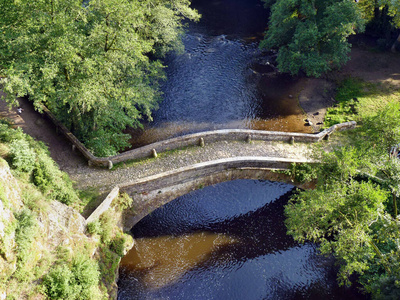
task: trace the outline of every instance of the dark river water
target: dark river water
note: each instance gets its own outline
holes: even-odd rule
[[[220,299],[224,300],[259,299],[366,299],[353,289],[338,288],[336,281],[336,269],[333,259],[320,256],[315,244],[298,245],[287,235],[284,223],[283,207],[293,191],[293,186],[265,181],[239,180],[208,187],[183,196],[158,209],[145,218],[131,230],[137,243],[121,261],[118,299]],[[259,0],[194,0],[193,5],[203,16],[199,23],[188,25],[188,33],[184,38],[185,50],[183,54],[171,54],[166,58],[168,79],[163,86],[164,99],[151,124],[146,125],[143,132],[134,132],[133,146],[138,146],[178,135],[205,130],[224,128],[245,128],[305,132],[311,127],[304,127],[303,115],[295,97],[301,88],[298,80],[285,76],[272,76],[264,55],[257,48],[257,43],[267,25],[267,13]]]
[[[185,50],[182,54],[172,53],[165,58],[167,80],[163,85],[163,99],[158,110],[153,113],[154,121],[146,125],[144,130],[131,130],[133,137],[131,143],[136,147],[179,135],[207,130],[227,128],[241,128],[301,132],[310,132],[311,128],[304,126],[304,115],[297,102],[296,96],[301,88],[299,81],[286,75],[273,76],[267,60],[268,55],[258,50],[258,43],[267,25],[267,11],[259,0],[194,0],[193,5],[202,15],[201,22],[188,24],[187,33],[183,39]]]
[[[333,259],[319,255],[315,244],[298,245],[291,237],[286,235],[283,212],[284,207],[293,191],[293,186],[284,183],[249,180],[237,180],[204,188],[181,197],[158,209],[140,221],[132,230],[137,244],[121,261],[119,287],[119,299],[248,299],[366,299],[357,293],[355,289],[339,288],[336,282],[336,269]]]

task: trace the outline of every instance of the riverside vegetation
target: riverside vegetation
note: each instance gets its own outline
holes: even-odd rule
[[[400,143],[400,92],[387,87],[366,83],[361,80],[348,78],[340,86],[337,94],[340,101],[336,107],[330,109],[327,115],[327,124],[339,120],[356,119],[360,125],[356,130],[341,133],[336,140],[329,144],[330,150],[316,147],[315,156],[322,164],[312,165],[294,166],[290,172],[300,181],[316,180],[316,189],[301,191],[291,199],[285,210],[288,233],[298,241],[303,242],[310,240],[319,244],[321,253],[327,255],[334,255],[340,266],[338,277],[339,283],[350,285],[356,277],[366,293],[370,293],[374,299],[398,299],[400,295],[400,220],[398,212],[400,189],[400,160],[396,153],[390,154],[393,147]],[[382,96],[374,95],[379,91]]]
[[[81,210],[86,203],[80,199],[67,175],[60,171],[49,155],[45,145],[22,133],[21,129],[14,129],[6,121],[0,121],[0,204],[0,225],[0,295],[9,299],[28,299],[46,296],[51,299],[107,299],[116,296],[115,282],[119,259],[132,242],[132,238],[121,231],[116,224],[115,212],[113,209],[102,215],[99,221],[89,225],[86,236],[84,231],[85,223],[77,210]],[[116,203],[127,203],[130,199],[123,195]],[[60,204],[56,205],[55,200],[75,208],[69,208]]]
[[[111,155],[127,146],[127,136],[122,133],[126,126],[139,126],[143,118],[151,119],[150,113],[159,99],[158,81],[163,77],[163,66],[157,57],[175,46],[179,47],[179,37],[182,32],[181,21],[185,18],[195,20],[199,17],[186,0],[162,1],[118,1],[114,0],[94,1],[48,1],[0,1],[0,67],[1,81],[11,103],[15,103],[15,96],[29,95],[37,107],[45,103],[97,155]],[[286,207],[288,232],[298,241],[310,240],[320,243],[321,253],[334,255],[340,264],[339,281],[349,285],[355,273],[365,290],[377,299],[398,299],[400,294],[400,245],[398,209],[400,165],[397,158],[389,156],[390,148],[400,142],[399,92],[387,86],[372,85],[351,77],[341,83],[337,95],[338,105],[327,112],[326,126],[355,118],[361,125],[356,131],[342,134],[339,139],[329,144],[331,152],[315,151],[322,164],[312,167],[297,168],[296,175],[305,180],[317,179],[316,189],[300,192]],[[11,299],[33,298],[43,296],[55,299],[90,299],[111,297],[119,258],[130,239],[115,226],[112,209],[88,227],[89,238],[78,225],[70,225],[57,232],[58,237],[48,238],[54,229],[49,214],[56,207],[55,200],[80,210],[86,205],[74,190],[66,174],[61,173],[49,157],[45,146],[2,121],[0,131],[0,169],[6,176],[0,178],[1,215],[0,230],[1,292]],[[362,29],[364,25],[382,35],[381,45],[385,46],[393,30],[399,27],[399,1],[380,0],[338,1],[264,0],[268,5],[272,5],[270,29],[262,46],[278,48],[278,67],[283,71],[318,76],[345,63],[349,49],[347,38],[357,27]],[[79,223],[80,216],[70,211],[72,223]],[[287,21],[283,26],[277,26],[281,19]],[[62,207],[61,220],[67,210]]]

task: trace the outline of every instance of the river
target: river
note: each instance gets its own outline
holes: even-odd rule
[[[237,128],[302,132],[311,132],[311,127],[304,125],[304,116],[296,97],[301,88],[299,80],[286,75],[273,75],[272,69],[268,64],[268,55],[258,50],[258,42],[267,25],[267,11],[263,8],[260,0],[194,0],[193,5],[202,15],[201,22],[188,24],[187,32],[183,39],[185,50],[182,54],[171,53],[165,58],[167,81],[162,85],[163,99],[158,110],[153,113],[153,122],[144,125],[144,130],[129,130],[132,135],[131,143],[134,148],[175,136],[207,130],[230,128]]]
[[[118,299],[122,300],[131,299],[233,299],[366,299],[354,289],[340,288],[336,282],[336,268],[333,259],[320,256],[316,245],[312,244],[299,245],[286,235],[283,208],[293,191],[293,186],[277,182],[246,180],[237,180],[204,188],[181,197],[158,209],[140,221],[131,231],[137,243],[121,261]],[[182,134],[221,128],[244,128],[304,132],[310,132],[310,127],[304,127],[303,114],[295,97],[301,88],[297,79],[282,75],[273,77],[263,53],[258,50],[257,44],[267,25],[267,13],[260,0],[194,0],[193,5],[203,16],[201,22],[188,24],[188,32],[184,38],[185,50],[183,54],[170,53],[166,58],[168,80],[163,85],[164,96],[159,110],[154,113],[154,122],[146,125],[144,131],[134,131],[133,146],[139,146]]]
[[[136,240],[136,246],[121,260],[119,287],[119,299],[182,299],[250,299],[367,299],[353,289],[338,287],[336,281],[336,269],[333,259],[319,255],[315,244],[298,245],[285,231],[283,208],[293,191],[293,186],[283,183],[252,180],[237,180],[203,188],[183,196],[158,209],[143,219],[133,228],[132,233]]]

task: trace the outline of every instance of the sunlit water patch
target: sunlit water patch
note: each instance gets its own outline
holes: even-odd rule
[[[137,243],[120,264],[119,299],[358,299],[365,299],[352,289],[338,288],[336,281],[336,270],[333,259],[320,256],[316,246],[312,244],[298,245],[291,237],[287,236],[284,221],[283,208],[293,191],[292,185],[267,181],[238,180],[204,188],[181,197],[156,210],[136,225],[132,231]]]

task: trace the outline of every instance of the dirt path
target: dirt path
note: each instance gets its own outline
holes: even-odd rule
[[[309,151],[308,145],[304,144],[299,144],[291,145],[286,143],[254,141],[250,144],[243,142],[229,142],[225,141],[208,144],[204,148],[198,147],[191,147],[184,150],[174,151],[166,155],[161,155],[156,159],[149,159],[137,162],[125,168],[122,166],[113,170],[94,168],[89,168],[85,159],[77,152],[72,151],[71,145],[65,140],[63,136],[58,134],[54,128],[52,123],[45,119],[33,109],[32,105],[27,101],[23,99],[19,99],[20,105],[24,110],[20,116],[15,108],[9,111],[4,102],[0,102],[0,115],[10,118],[15,122],[15,125],[20,127],[28,134],[39,140],[43,141],[49,148],[52,157],[58,164],[62,170],[67,172],[76,184],[77,188],[83,188],[94,187],[99,188],[101,192],[107,191],[115,184],[147,176],[201,162],[224,158],[239,156],[287,157],[288,158],[303,158]]]
[[[0,101],[0,116],[10,119],[14,122],[15,126],[21,127],[23,131],[36,139],[45,143],[49,148],[51,157],[56,161],[62,170],[67,171],[83,167],[85,168],[87,163],[80,153],[71,151],[71,145],[62,135],[57,133],[52,122],[42,117],[39,113],[35,111],[32,104],[25,99],[19,98],[18,100],[21,108],[23,108],[23,112],[20,114],[17,113],[17,108],[10,109],[4,101]],[[4,93],[0,91],[0,96]]]
[[[367,82],[389,85],[393,88],[400,89],[400,53],[382,52],[375,51],[376,44],[373,40],[363,37],[357,42],[360,46],[353,46],[350,56],[350,61],[340,70],[328,74],[329,79],[303,78],[302,81],[303,88],[299,95],[299,103],[306,113],[308,118],[314,125],[314,130],[319,130],[317,124],[323,122],[325,114],[327,109],[336,103],[334,99],[335,91],[335,83],[347,77],[357,77]]]
[[[119,168],[113,171],[89,168],[84,158],[77,152],[73,152],[69,143],[60,135],[56,131],[52,123],[41,117],[26,99],[19,99],[20,105],[24,110],[21,115],[17,114],[16,108],[9,110],[5,103],[0,100],[0,115],[11,119],[28,134],[39,140],[43,141],[49,148],[52,157],[58,164],[62,170],[67,172],[76,183],[78,188],[83,188],[95,186],[105,191],[113,184],[146,176],[200,162],[221,158],[240,156],[257,156],[297,158],[304,157],[309,151],[308,146],[301,144],[290,145],[285,143],[257,142],[250,144],[238,142],[220,142],[211,144],[204,148],[195,147],[180,151],[176,151],[166,156],[162,156],[156,159],[143,161],[135,164],[128,168]],[[359,77],[367,81],[389,84],[400,88],[400,55],[390,53],[376,53],[360,48],[353,48],[351,55],[351,61],[340,71],[332,74],[339,79],[349,75]],[[299,103],[318,131],[318,124],[322,121],[327,108],[334,104],[333,95],[334,84],[325,79],[302,78],[302,84],[303,88],[299,95]]]

